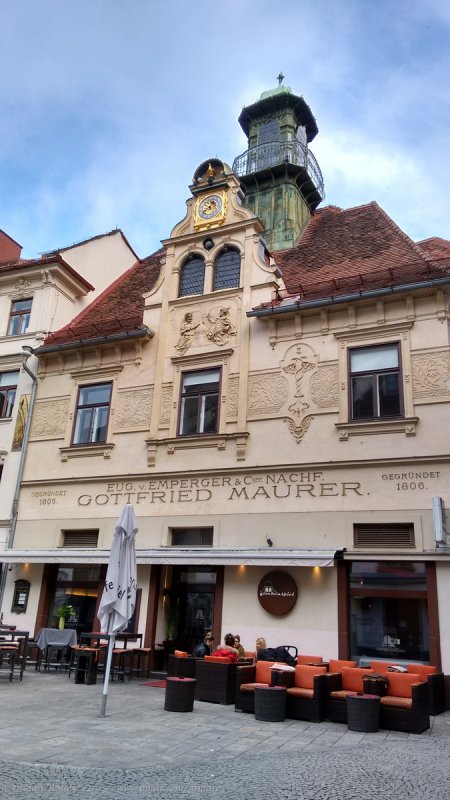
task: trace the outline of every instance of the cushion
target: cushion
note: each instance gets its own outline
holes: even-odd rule
[[[241,684],[240,687],[239,687],[241,691],[254,691],[255,688],[262,688],[267,687],[268,684],[264,683],[258,683],[254,682],[256,683],[251,683]]]
[[[256,654],[255,651],[249,651],[245,650],[244,653],[245,658],[251,658],[255,659]]]
[[[313,689],[310,689],[298,687],[287,688],[287,694],[298,697],[312,698],[314,697],[314,693]]]
[[[184,658],[188,657],[188,653],[184,651],[176,650],[175,649],[174,654],[177,658]]]
[[[427,680],[429,675],[437,673],[437,667],[429,665],[413,664],[408,664],[407,669],[408,673],[413,673],[419,675],[422,681]]]
[[[373,660],[375,661],[370,661],[370,668],[377,674],[382,675],[386,674],[389,667],[394,665],[389,662],[379,661]]]
[[[387,696],[394,696],[404,698],[412,698],[412,685],[421,682],[421,678],[418,674],[408,673],[391,673],[387,673],[388,685]]]
[[[209,656],[208,655],[204,657],[204,661],[215,663],[226,664],[230,664],[230,660],[226,657],[223,657]]]
[[[256,666],[255,681],[260,683],[264,683],[270,686],[271,680],[271,670],[275,662],[270,661],[257,661]]]
[[[412,710],[412,699],[402,697],[386,695],[380,698],[380,704],[391,707],[400,708],[405,709]]]
[[[353,667],[354,668],[342,668],[342,689],[354,692],[364,692],[363,681],[363,677],[367,675],[373,674],[373,671],[369,669]]]
[[[341,700],[344,701],[350,692],[345,690],[337,690],[330,692],[330,698],[337,700]]]
[[[329,672],[341,672],[343,668],[347,668],[356,667],[357,665],[355,661],[350,661],[335,659],[330,659],[329,666]]]
[[[320,656],[298,655],[296,661],[297,665],[319,664],[323,662],[323,658]]]
[[[326,667],[301,665],[297,665],[295,668],[295,686],[300,688],[312,690],[314,689],[314,677],[317,675],[323,674],[327,672]]]

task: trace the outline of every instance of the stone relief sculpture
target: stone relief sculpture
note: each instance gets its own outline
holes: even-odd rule
[[[284,420],[288,426],[289,430],[299,444],[304,434],[308,429],[313,418],[312,414],[307,414],[310,404],[305,396],[306,388],[305,379],[306,375],[316,369],[318,359],[311,347],[304,345],[297,345],[293,348],[289,348],[285,358],[281,365],[282,370],[285,374],[293,376],[295,383],[294,402],[289,405],[288,409],[294,415],[294,419],[287,417]]]
[[[219,309],[219,313],[215,316],[210,312],[204,315],[201,320],[195,320],[192,312],[185,312],[180,328],[178,341],[175,345],[175,349],[182,355],[191,347],[196,333],[200,333],[208,340],[221,347],[229,343],[230,337],[235,336],[237,332],[235,325],[231,321],[229,307],[224,307]]]
[[[450,392],[450,354],[443,352],[436,352],[418,355],[414,354],[412,359],[413,390],[415,398],[449,397]]]
[[[239,377],[235,376],[230,377],[228,382],[227,401],[227,418],[230,419],[237,417],[238,413],[239,391]]]
[[[31,431],[31,437],[50,438],[63,437],[66,431],[69,411],[69,398],[65,398],[60,400],[45,400],[37,401],[34,410]]]
[[[193,337],[196,330],[202,323],[193,321],[193,314],[190,312],[186,312],[180,327],[180,336],[175,348],[180,354],[184,354],[189,348],[192,342]]]
[[[229,315],[230,310],[227,306],[226,308],[220,308],[218,316],[213,318],[209,311],[204,318],[204,323],[208,340],[212,341],[219,346],[225,346],[229,341],[230,337],[236,335],[236,328],[231,322]]]
[[[249,377],[248,396],[248,412],[250,416],[271,415],[275,414],[281,410],[288,400],[289,392],[288,381],[279,373],[268,373],[261,375],[254,375]]]
[[[338,365],[330,366],[318,367],[316,371],[312,376],[310,386],[312,400],[315,405],[321,408],[337,407],[339,402],[338,395]]]
[[[153,394],[153,389],[138,389],[130,391],[122,391],[118,394],[117,405],[114,418],[114,430],[119,431],[142,429],[145,430],[149,428],[152,408]]]

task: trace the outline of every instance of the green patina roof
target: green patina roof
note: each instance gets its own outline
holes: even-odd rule
[[[291,88],[287,86],[280,85],[275,88],[264,92],[260,96],[259,101],[276,95],[284,94],[282,93],[288,94],[292,94]]]

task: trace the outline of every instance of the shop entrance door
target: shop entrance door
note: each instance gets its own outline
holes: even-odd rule
[[[216,587],[216,570],[212,567],[206,567],[189,566],[174,568],[172,591],[172,602],[175,598],[177,609],[177,633],[176,640],[179,648],[190,653],[196,644],[202,641],[207,631],[211,630],[214,622],[214,610]]]

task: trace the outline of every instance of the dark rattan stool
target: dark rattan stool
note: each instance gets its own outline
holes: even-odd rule
[[[351,693],[347,695],[347,721],[349,730],[364,732],[377,732],[379,728],[380,697],[377,695],[367,694]]]
[[[285,720],[286,712],[286,687],[271,687],[256,687],[254,692],[255,696],[255,719],[261,721],[280,722]]]
[[[196,683],[196,679],[190,678],[167,677],[166,681],[166,685],[164,709],[167,711],[182,712],[192,712],[193,708]]]

